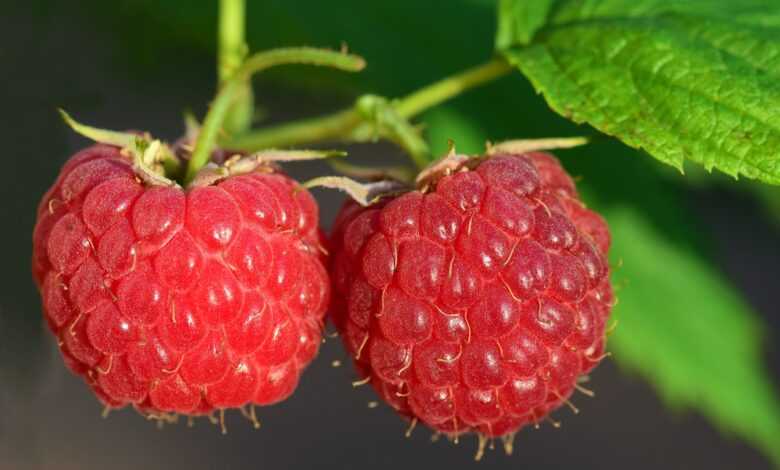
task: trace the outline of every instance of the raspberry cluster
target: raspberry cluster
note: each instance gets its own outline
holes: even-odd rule
[[[131,404],[144,413],[207,414],[218,409],[271,404],[287,398],[296,388],[300,373],[316,355],[330,292],[318,225],[318,207],[310,194],[285,175],[272,171],[230,177],[209,185],[185,189],[143,183],[119,148],[97,144],[72,156],[40,203],[34,235],[33,273],[42,295],[45,316],[69,368],[83,378],[105,404],[116,408]]]
[[[361,375],[372,384],[379,396],[404,416],[452,436],[472,431],[488,437],[509,436],[528,423],[535,423],[566,402],[576,386],[578,377],[594,368],[603,356],[605,324],[613,303],[606,256],[610,245],[610,234],[602,218],[582,205],[571,178],[550,153],[530,153],[522,155],[496,155],[469,159],[453,171],[441,175],[424,188],[386,199],[365,208],[349,201],[338,216],[332,236],[331,273],[334,291],[332,316]]]

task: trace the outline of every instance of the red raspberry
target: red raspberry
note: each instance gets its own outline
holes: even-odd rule
[[[605,324],[613,303],[606,257],[611,237],[603,219],[582,205],[572,180],[554,157],[543,152],[472,159],[423,188],[363,208],[349,201],[338,216],[332,238],[333,318],[358,369],[371,383],[379,395],[402,415],[451,436],[469,432],[479,433],[481,437],[509,437],[527,423],[536,423],[566,402],[575,388],[579,376],[591,370],[603,357]]]
[[[321,338],[321,324],[330,298],[318,224],[318,207],[309,193],[289,178],[277,172],[243,174],[189,189],[146,184],[135,174],[131,162],[115,146],[95,145],[76,154],[64,165],[58,179],[39,204],[33,240],[33,270],[50,330],[56,335],[65,362],[75,374],[82,376],[105,405],[118,408],[130,404],[146,414],[179,413],[192,415],[248,405],[268,405],[286,399],[295,389],[301,372],[315,358]]]

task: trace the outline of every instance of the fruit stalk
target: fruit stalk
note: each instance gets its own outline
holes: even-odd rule
[[[251,152],[263,149],[305,144],[330,139],[353,141],[359,140],[364,134],[354,132],[365,120],[356,105],[330,115],[287,123],[250,132],[227,141],[225,147]],[[466,70],[422,88],[393,103],[396,112],[402,117],[408,119],[465,91],[496,79],[508,73],[512,68],[501,58],[496,58],[488,62]]]
[[[405,118],[409,118],[460,94],[465,91],[496,79],[510,72],[511,68],[507,62],[500,58],[495,58],[487,63],[471,68],[450,77],[445,78],[431,85],[414,92],[398,102],[397,107],[398,113]]]
[[[366,64],[361,57],[334,51],[305,47],[297,48],[281,48],[258,53],[249,58],[235,71],[231,77],[221,88],[212,103],[196,140],[194,149],[187,168],[185,182],[192,181],[199,169],[203,167],[209,160],[211,153],[215,148],[218,136],[223,130],[223,125],[231,105],[245,82],[254,74],[277,65],[292,64],[305,64],[323,66],[327,66],[346,71],[360,71]]]
[[[224,85],[230,78],[234,71],[240,67],[248,52],[248,48],[245,38],[245,17],[246,5],[245,0],[220,0],[219,7],[218,54],[217,72],[220,86]],[[246,79],[239,89],[227,114],[223,128],[228,135],[240,134],[250,129],[254,113],[254,98],[250,79]]]

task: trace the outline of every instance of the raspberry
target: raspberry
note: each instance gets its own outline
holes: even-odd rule
[[[143,183],[118,147],[97,144],[76,154],[64,166],[57,180],[39,204],[33,240],[33,270],[48,325],[56,337],[66,366],[83,378],[105,405],[116,409],[130,404],[146,415],[172,414],[199,415],[247,405],[269,405],[285,399],[295,390],[301,372],[316,356],[321,338],[321,328],[330,293],[318,226],[318,207],[309,193],[288,177],[274,171],[243,174],[187,189]]]
[[[519,155],[499,155],[468,159],[418,190],[384,198],[364,209],[353,202],[346,203],[337,219],[332,236],[333,319],[357,367],[381,397],[407,419],[420,422],[452,437],[472,431],[481,438],[510,437],[526,424],[538,422],[566,402],[577,385],[577,379],[597,365],[604,353],[605,323],[613,303],[606,257],[611,238],[603,218],[583,206],[571,179],[554,156],[542,152]]]

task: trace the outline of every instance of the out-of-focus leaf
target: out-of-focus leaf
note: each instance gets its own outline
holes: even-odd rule
[[[508,33],[498,34],[499,46],[507,58],[525,74],[554,110],[577,123],[586,122],[634,147],[644,149],[654,157],[681,170],[686,159],[698,163],[710,170],[715,168],[735,177],[742,175],[773,184],[780,184],[780,70],[780,29],[772,18],[780,17],[780,3],[763,1],[715,2],[708,1],[672,2],[657,0],[557,0],[551,8],[545,25],[516,29],[514,44],[506,38]],[[501,13],[513,13],[511,6],[524,0],[502,2]],[[499,24],[507,24],[511,19],[502,18]],[[769,20],[760,20],[762,11]]]
[[[780,225],[780,188],[771,187],[762,185],[751,185],[751,189],[756,198],[761,202],[767,212],[773,219],[776,224]]]
[[[610,158],[587,159],[609,150],[613,144],[576,148],[565,155],[568,166],[576,175],[580,168],[588,168],[588,175],[578,184],[586,201],[606,216],[613,236],[611,263],[615,267],[613,277],[619,301],[614,313],[620,324],[610,342],[616,361],[627,368],[638,372],[654,385],[667,402],[677,408],[689,408],[700,412],[726,433],[732,433],[749,442],[779,464],[776,437],[780,431],[780,401],[761,355],[763,325],[734,289],[706,259],[711,253],[710,241],[695,223],[695,215],[687,211],[673,180],[653,171],[651,160],[635,157],[621,166],[620,179],[610,170],[612,163]]]
[[[614,235],[613,255],[623,260],[623,266],[614,273],[617,284],[626,283],[618,292],[619,303],[615,310],[619,325],[609,344],[618,362],[646,377],[671,406],[697,409],[724,431],[738,435],[760,449],[780,464],[780,449],[777,444],[780,433],[780,403],[760,355],[761,327],[749,308],[725,281],[715,274],[711,266],[677,244],[673,243],[646,221],[641,213],[628,207],[615,207],[605,212]]]
[[[749,195],[760,205],[763,213],[780,229],[780,187],[765,184],[752,180],[735,180],[725,175],[707,173],[702,167],[689,167],[684,176],[668,167],[658,167],[659,173],[665,177],[678,183],[684,180],[687,185],[698,189],[707,190],[722,189],[732,193],[742,192]]]
[[[518,1],[511,1],[501,0],[499,4],[498,26],[496,37],[496,45],[500,50],[516,45],[525,45],[530,41],[538,29],[544,25],[550,9],[554,5],[554,0]]]
[[[426,134],[434,156],[439,157],[447,153],[450,141],[454,144],[457,152],[465,154],[479,154],[484,152],[487,139],[487,134],[477,126],[475,122],[452,107],[442,106],[427,112],[424,117]]]

